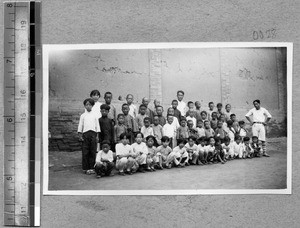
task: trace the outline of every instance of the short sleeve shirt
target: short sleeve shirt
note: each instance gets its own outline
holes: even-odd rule
[[[271,114],[264,108],[262,107],[261,106],[259,110],[255,109],[257,108],[253,108],[244,116],[248,117],[252,116],[253,120],[253,122],[264,122],[266,118],[272,118]]]

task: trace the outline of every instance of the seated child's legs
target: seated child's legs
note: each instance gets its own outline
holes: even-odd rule
[[[147,155],[146,154],[142,154],[140,155],[136,158],[136,162],[137,161],[139,165],[143,165],[146,164],[147,159]]]
[[[131,171],[131,168],[132,170],[135,164],[135,159],[131,157],[129,157],[126,165],[126,169],[127,171]]]
[[[127,165],[128,159],[125,157],[124,157],[120,159],[117,159],[116,164],[116,168],[121,172],[123,172],[125,168]]]

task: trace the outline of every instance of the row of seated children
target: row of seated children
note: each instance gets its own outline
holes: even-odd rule
[[[115,155],[110,149],[110,141],[102,141],[102,150],[97,153],[95,166],[95,170],[97,178],[104,176],[113,176],[112,171],[115,167],[118,170],[119,174],[123,176],[127,174],[130,175],[138,171],[144,173],[145,171],[154,172],[157,168],[161,170],[165,168],[169,169],[173,167],[183,167],[191,165],[205,165],[219,162],[223,164],[227,161],[237,158],[251,158],[260,156],[261,150],[259,146],[257,137],[252,137],[252,143],[250,143],[250,137],[245,137],[242,143],[241,141],[241,137],[236,134],[234,143],[230,143],[230,140],[227,136],[222,144],[219,137],[211,137],[207,139],[203,136],[197,140],[194,136],[190,136],[187,141],[184,139],[178,139],[178,145],[173,149],[169,146],[170,140],[166,135],[161,138],[162,145],[155,147],[154,145],[156,140],[154,136],[151,135],[147,136],[144,143],[144,136],[141,132],[137,132],[135,139],[135,143],[129,146],[130,135],[123,133],[120,136],[120,142],[116,146],[116,151]],[[94,173],[91,170],[88,174]]]

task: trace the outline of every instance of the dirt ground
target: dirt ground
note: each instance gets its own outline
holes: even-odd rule
[[[230,161],[223,165],[221,163],[202,166],[191,166],[183,168],[177,168],[158,170],[155,172],[137,173],[133,175],[106,177],[98,179],[93,175],[86,175],[82,173],[81,166],[81,151],[75,152],[50,152],[49,157],[49,190],[165,190],[188,189],[282,189],[286,188],[287,169],[287,147],[286,138],[273,138],[268,140],[267,151],[271,157],[265,157],[250,159],[241,159]]]

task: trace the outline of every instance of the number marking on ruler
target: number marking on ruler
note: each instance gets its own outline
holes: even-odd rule
[[[30,38],[36,34],[30,34],[31,24],[35,26],[30,9],[35,6],[35,2],[25,1],[27,2],[4,2],[4,189],[4,224],[12,226],[32,226],[37,224],[32,218],[34,215],[31,210],[32,204],[30,200],[32,198],[30,188],[31,181],[30,178],[30,159],[31,151],[35,152],[34,148],[39,146],[30,144],[30,139],[34,133],[30,129],[31,124],[29,119],[35,119],[30,106],[35,90],[30,88],[30,74],[29,69],[35,71],[34,56],[29,56],[34,45],[30,43]]]

